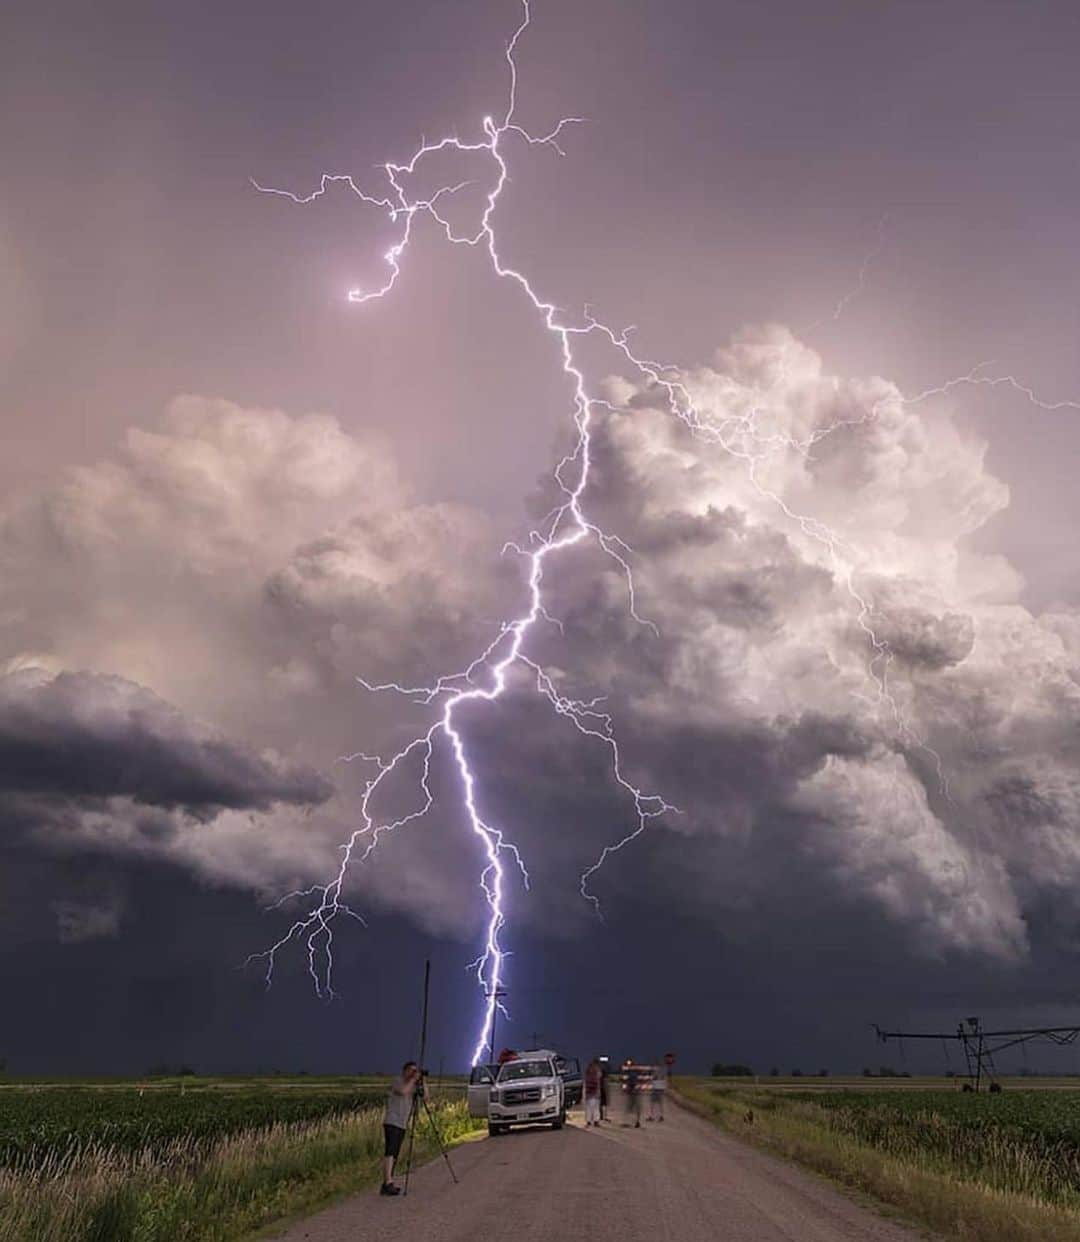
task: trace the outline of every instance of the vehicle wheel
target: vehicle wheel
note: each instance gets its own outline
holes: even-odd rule
[[[488,1132],[490,1137],[495,1137],[505,1133],[505,1127],[488,1122]]]
[[[553,1130],[561,1130],[565,1124],[566,1118],[565,1108],[559,1115],[557,1119],[552,1124]]]

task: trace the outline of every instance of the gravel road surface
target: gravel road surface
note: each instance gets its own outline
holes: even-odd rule
[[[295,1224],[280,1236],[290,1242],[541,1242],[569,1239],[591,1242],[825,1242],[912,1242],[920,1236],[859,1206],[818,1178],[734,1140],[669,1101],[666,1121],[632,1129],[616,1121],[586,1130],[578,1116],[561,1132],[532,1128],[464,1144],[449,1153],[461,1184],[453,1185],[443,1159],[412,1172],[408,1197],[384,1198],[370,1191]]]

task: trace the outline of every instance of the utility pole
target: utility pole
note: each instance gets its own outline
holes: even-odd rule
[[[495,1039],[496,1025],[499,1008],[499,1001],[508,994],[505,988],[498,987],[493,990],[490,989],[484,992],[487,999],[494,999],[495,1003],[492,1010],[492,1019],[490,1041],[490,1063],[494,1064],[496,1060],[495,1049]]]

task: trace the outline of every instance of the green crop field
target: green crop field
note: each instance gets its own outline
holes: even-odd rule
[[[382,1105],[388,1081],[372,1078],[225,1080],[187,1079],[170,1081],[89,1083],[5,1084],[0,1088],[0,1242],[204,1242],[242,1238],[268,1222],[378,1181],[382,1151]],[[478,1127],[465,1110],[460,1081],[433,1087],[431,1104],[444,1140],[452,1142]],[[423,1161],[435,1150],[426,1129],[416,1138],[416,1158]]]
[[[703,1079],[686,1080],[678,1085],[683,1094],[706,1115],[744,1138],[795,1158],[896,1205],[951,1237],[1016,1242],[1021,1239],[1080,1239],[1080,1092],[1074,1079],[1068,1088],[1009,1089],[994,1094],[962,1092],[959,1083],[929,1088],[913,1079],[894,1089],[852,1083],[837,1089],[820,1080],[807,1089],[796,1082],[769,1086]]]
[[[787,1093],[783,1099],[808,1103],[824,1112],[826,1124],[835,1130],[901,1158],[939,1164],[957,1176],[973,1179],[1013,1193],[1028,1194],[1080,1210],[1080,1091],[1018,1091],[996,1094],[914,1090],[886,1095],[879,1092]]]
[[[848,1091],[802,1093],[797,1090],[786,1092],[786,1098],[807,1100],[843,1119],[845,1123],[871,1139],[880,1131],[919,1130],[933,1117],[934,1126],[974,1134],[998,1133],[1057,1146],[1080,1146],[1080,1088],[1068,1090],[1013,1090],[995,1094],[984,1092],[977,1095],[956,1090],[935,1090],[915,1089],[893,1093]]]
[[[9,1086],[0,1092],[0,1166],[37,1164],[49,1158],[63,1158],[69,1150],[93,1145],[125,1153],[160,1150],[179,1140],[200,1146],[248,1130],[269,1125],[316,1121],[326,1117],[339,1116],[380,1102],[387,1087],[373,1082],[328,1084],[317,1081],[300,1086],[262,1083],[70,1086]]]

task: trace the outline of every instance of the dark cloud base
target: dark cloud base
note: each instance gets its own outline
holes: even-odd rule
[[[684,900],[639,880],[583,942],[522,935],[513,937],[510,981],[513,1021],[500,1028],[508,1043],[523,1045],[537,1035],[579,1053],[650,1056],[673,1046],[686,1070],[707,1070],[713,1059],[740,1060],[759,1068],[853,1070],[899,1059],[898,1049],[877,1046],[870,1022],[950,1025],[972,1012],[996,1023],[1077,1017],[1064,976],[1069,958],[1055,945],[1062,929],[1036,933],[1038,965],[1010,971],[962,955],[918,964],[898,948],[889,922],[871,907],[838,909],[826,895],[806,893],[799,857],[792,853],[774,859],[774,900],[716,911],[687,886]],[[467,1056],[464,1038],[477,1013],[477,993],[464,968],[471,946],[426,936],[402,917],[378,917],[370,930],[343,928],[337,947],[339,1000],[328,1004],[316,998],[299,962],[285,962],[268,993],[257,970],[243,969],[245,955],[265,944],[274,922],[248,895],[203,886],[175,868],[127,863],[120,872],[126,900],[116,939],[58,943],[52,911],[35,895],[45,887],[65,892],[64,868],[24,861],[5,868],[4,896],[10,932],[0,950],[7,1024],[0,1050],[12,1074],[139,1074],[158,1063],[187,1063],[211,1073],[292,1070],[327,1072],[387,1069],[416,1051],[423,959],[434,960],[430,1063],[459,1069]],[[632,867],[646,877],[670,868],[670,852],[659,838],[644,848]],[[908,1049],[908,1068],[941,1073],[942,1053]],[[1077,1068],[1067,1055],[1035,1051],[1029,1064],[1070,1072]],[[701,844],[682,854],[685,873],[714,865]]]

